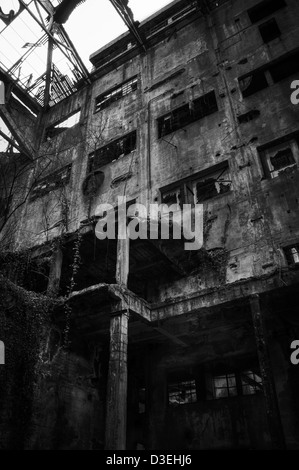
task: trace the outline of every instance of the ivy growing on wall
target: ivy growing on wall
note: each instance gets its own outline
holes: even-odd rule
[[[31,292],[15,284],[0,273],[0,329],[1,339],[5,345],[5,366],[0,368],[0,448],[22,449],[26,447],[26,443],[30,433],[30,429],[39,362],[40,352],[49,317],[57,301],[46,296]]]

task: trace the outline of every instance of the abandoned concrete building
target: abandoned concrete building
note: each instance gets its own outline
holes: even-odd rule
[[[0,448],[52,449],[170,449],[299,449],[299,368],[291,360],[291,344],[299,338],[298,320],[299,248],[299,106],[291,102],[292,83],[299,79],[298,0],[176,0],[141,23],[135,22],[127,1],[111,1],[128,26],[128,31],[90,56],[92,70],[88,73],[63,27],[69,1],[20,1],[20,12],[14,16],[1,13],[2,35],[24,14],[43,29],[42,47],[47,47],[47,70],[35,80],[23,78],[18,62],[10,68],[0,56],[0,78],[6,87],[5,104],[0,104],[0,115],[11,134],[0,131],[10,147],[1,152],[0,198],[1,244],[0,340],[5,344],[5,365],[0,365]],[[137,203],[148,208],[150,204],[200,204],[203,208],[203,246],[198,250],[185,250],[185,238],[98,239],[96,232],[99,204],[117,205],[119,196],[126,197],[127,208]],[[73,77],[61,72],[52,55],[62,48],[72,64]],[[33,7],[40,6],[40,14],[52,17],[52,29],[44,26]],[[141,225],[149,222],[135,213],[127,219]],[[28,56],[36,44],[24,50]]]

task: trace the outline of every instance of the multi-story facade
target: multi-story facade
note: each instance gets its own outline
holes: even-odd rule
[[[292,84],[299,76],[299,35],[297,21],[299,6],[296,0],[249,1],[239,0],[175,1],[139,25],[144,48],[126,33],[92,55],[91,83],[49,109],[38,123],[38,165],[25,174],[29,185],[33,181],[29,196],[20,209],[13,236],[13,250],[29,250],[31,262],[46,259],[44,274],[29,272],[25,288],[65,296],[68,307],[59,307],[48,325],[44,352],[50,372],[40,381],[33,414],[34,425],[28,445],[36,448],[181,449],[260,448],[299,448],[298,405],[298,370],[291,360],[291,343],[299,338],[297,317],[299,248],[299,106],[291,102]],[[99,240],[95,234],[100,203],[117,207],[118,196],[125,196],[128,204],[139,203],[148,208],[151,203],[203,205],[203,247],[196,251],[184,250],[184,240]],[[35,118],[31,114],[26,137],[29,146],[37,136]],[[67,352],[61,348],[68,315],[70,347]],[[73,260],[79,250],[81,261]]]

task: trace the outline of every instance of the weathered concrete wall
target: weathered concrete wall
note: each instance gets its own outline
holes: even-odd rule
[[[76,231],[82,221],[95,215],[99,203],[117,204],[117,196],[126,195],[127,199],[147,204],[160,201],[160,188],[228,160],[232,184],[232,191],[204,202],[204,248],[209,251],[220,249],[227,255],[218,271],[201,265],[190,275],[172,282],[168,277],[148,280],[147,301],[161,303],[246,279],[261,278],[288,266],[281,247],[299,240],[298,208],[299,194],[298,168],[272,179],[265,179],[258,148],[276,139],[298,130],[298,108],[290,103],[290,78],[275,84],[247,98],[243,98],[238,83],[239,77],[277,58],[297,45],[299,39],[296,22],[297,2],[292,0],[274,15],[282,30],[282,36],[267,45],[263,43],[256,25],[251,25],[246,10],[257,2],[233,1],[224,3],[207,18],[199,16],[176,33],[165,37],[145,54],[136,56],[97,79],[90,85],[51,109],[45,117],[44,128],[59,121],[72,112],[81,108],[80,124],[41,144],[40,154],[48,164],[45,175],[72,162],[71,177],[62,199],[61,190],[56,190],[26,205],[16,237],[16,247],[31,247],[52,239],[62,233]],[[197,342],[198,352],[182,355],[176,350],[171,354],[164,351],[162,356],[153,355],[149,372],[152,397],[148,403],[150,416],[148,448],[194,448],[269,447],[269,439],[262,396],[241,397],[224,402],[210,401],[170,410],[167,404],[166,385],[167,367],[174,363],[185,365],[190,361],[202,363],[224,356],[247,354],[255,351],[253,336],[246,341],[237,335],[223,340],[223,324],[215,339],[213,328],[206,332],[209,344]],[[58,353],[53,359],[53,378],[41,385],[40,410],[33,445],[37,448],[93,448],[103,446],[98,437],[103,435],[103,402],[88,377],[94,373],[90,358],[78,352],[66,357]],[[88,155],[94,150],[136,129],[137,133],[137,149],[101,168],[105,176],[103,183],[91,196],[84,195],[82,190],[88,169]],[[157,118],[213,89],[216,95],[218,111],[162,138],[158,139]],[[291,395],[298,390],[296,380],[286,377],[293,375],[277,345],[272,340],[274,374],[285,433],[290,447],[296,447],[295,424],[290,418]],[[94,114],[95,97],[131,78],[138,75],[138,89]],[[236,117],[256,108],[261,114],[255,119],[241,125]],[[115,187],[111,182],[129,172],[133,174]],[[186,328],[186,335],[192,335],[195,326],[190,322]],[[66,202],[68,209],[67,225],[63,217]],[[132,434],[129,439],[132,446],[135,438]]]
[[[279,250],[280,244],[290,237],[295,238],[299,236],[296,226],[298,198],[297,172],[270,180],[261,181],[263,173],[257,147],[287,133],[297,130],[298,109],[290,103],[290,80],[285,80],[243,100],[238,85],[237,78],[264,63],[278,57],[297,40],[294,16],[295,2],[274,14],[283,27],[281,39],[264,45],[255,25],[250,26],[246,10],[251,4],[236,2],[227,2],[213,12],[210,20],[202,17],[197,19],[151,48],[146,55],[134,57],[95,81],[90,88],[86,88],[53,108],[46,119],[45,126],[58,121],[76,109],[81,108],[81,119],[79,124],[42,145],[41,152],[48,156],[55,155],[53,167],[73,162],[71,180],[66,189],[69,212],[67,232],[76,230],[82,221],[95,214],[98,203],[116,204],[117,198],[125,192],[128,200],[136,198],[138,202],[149,203],[160,199],[160,188],[224,161],[228,161],[234,191],[205,202],[205,249],[210,250],[221,248],[228,253],[226,282],[231,283],[239,280],[272,273],[285,262]],[[53,192],[29,204],[22,221],[21,245],[34,245],[59,235],[65,227],[60,223],[46,232],[43,212],[48,214],[48,226],[53,227],[61,218],[61,205],[59,201],[59,191]],[[87,173],[88,153],[123,135],[137,128],[137,150],[101,168],[105,175],[104,182],[91,198],[83,195],[82,186]],[[160,139],[157,134],[157,118],[175,108],[214,89],[216,94],[219,111]],[[137,90],[112,104],[101,112],[94,113],[94,102],[97,95],[136,75],[139,81]],[[201,272],[199,266],[199,275],[171,286],[160,284],[160,300],[177,290],[188,293],[220,281],[211,281],[211,273]],[[261,111],[260,117],[248,123],[239,124],[235,117],[253,108]],[[292,211],[287,213],[285,199],[280,196],[292,183]],[[133,174],[116,186],[110,184],[117,177],[126,175],[129,171]],[[248,57],[248,62],[240,66],[237,59]],[[23,233],[30,233],[31,237],[23,237]],[[211,33],[211,23],[216,28]]]
[[[94,450],[104,448],[105,411],[106,376],[105,367],[102,363],[101,352],[98,348],[94,347],[87,348],[83,343],[73,342],[73,351],[65,352],[61,347],[60,332],[56,329],[50,329],[47,344],[43,356],[43,363],[41,370],[33,415],[33,421],[30,439],[28,443],[28,448],[39,449],[81,450],[79,449]]]

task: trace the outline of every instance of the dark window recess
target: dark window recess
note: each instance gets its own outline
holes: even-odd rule
[[[299,265],[299,244],[295,244],[291,246],[289,246],[284,248],[284,252],[288,263],[290,265]]]
[[[240,89],[244,98],[249,96],[255,93],[268,87],[268,84],[264,71],[256,71],[254,72],[248,76],[239,79],[239,81]]]
[[[299,73],[299,52],[297,51],[281,58],[273,63],[270,64],[262,70],[253,71],[251,74],[244,77],[239,78],[239,83],[240,89],[244,98],[249,96],[269,86],[265,73],[267,69],[271,75],[274,83],[276,83],[298,73]]]
[[[101,95],[96,98],[95,111],[98,111],[108,107],[112,103],[131,93],[137,89],[138,78],[135,77],[125,82],[121,85],[116,87]]]
[[[299,51],[281,59],[276,63],[269,66],[269,70],[271,74],[272,78],[275,83],[280,81],[290,76],[299,72]]]
[[[193,122],[211,114],[218,111],[216,96],[214,91],[213,91],[195,100],[189,104],[184,105],[168,114],[163,116],[158,119],[158,137],[160,138],[181,128]]]
[[[247,11],[251,22],[255,23],[263,19],[277,11],[282,8],[286,6],[286,4],[285,0],[265,0],[251,8]]]
[[[30,201],[33,201],[40,197],[41,197],[50,192],[66,185],[69,183],[72,165],[70,164],[55,172],[36,182],[32,189],[30,197]]]
[[[197,402],[196,384],[195,380],[186,380],[186,381],[171,383],[168,384],[168,397],[169,405],[172,406],[182,405]]]
[[[79,123],[81,112],[80,110],[72,114],[62,121],[46,128],[45,135],[45,140],[49,140],[58,135],[66,130],[71,128],[77,124]]]
[[[238,116],[238,120],[240,124],[245,123],[247,123],[259,117],[260,115],[260,111],[258,110],[251,110],[248,112]]]
[[[270,161],[273,167],[273,171],[278,171],[283,169],[294,164],[296,164],[292,151],[289,147],[285,149],[280,151],[275,155],[271,157],[270,156]]]
[[[125,136],[112,142],[106,146],[102,147],[89,155],[89,159],[88,172],[90,173],[95,170],[107,164],[123,155],[127,155],[132,151],[136,149],[136,130]]]
[[[260,33],[264,42],[267,43],[281,36],[281,32],[279,28],[275,19],[274,18],[260,25],[259,28]]]

